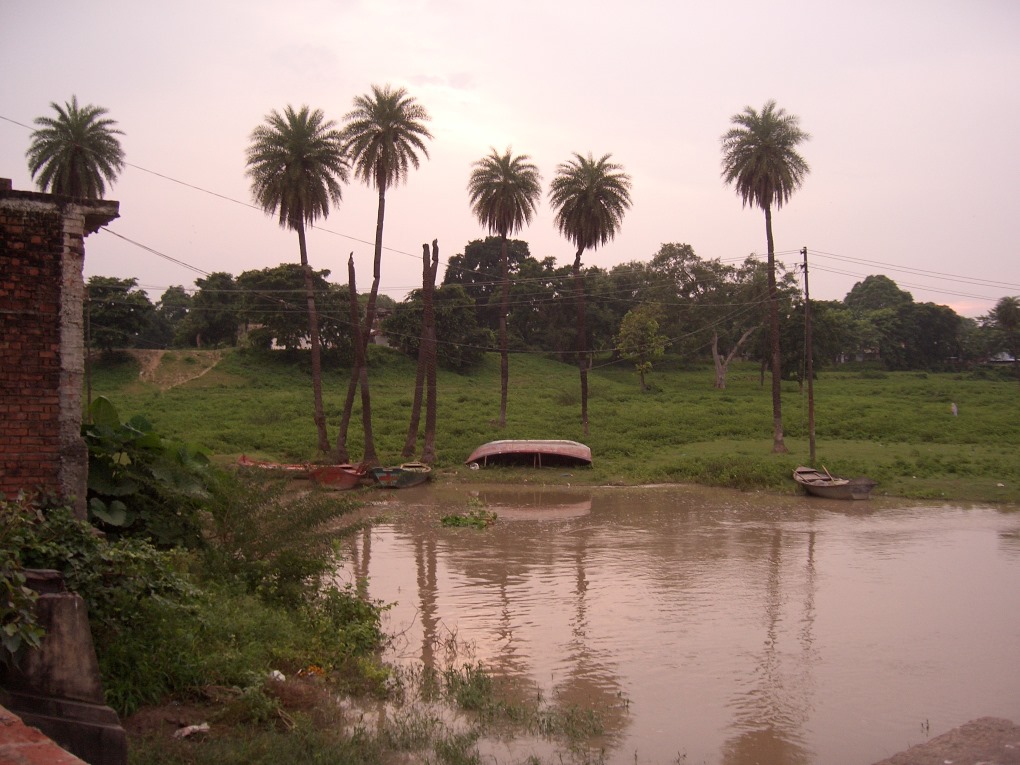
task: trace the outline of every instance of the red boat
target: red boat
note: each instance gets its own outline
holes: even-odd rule
[[[347,490],[355,487],[366,477],[366,470],[360,465],[354,465],[347,463],[328,465],[300,464],[290,464],[253,460],[242,454],[238,459],[238,466],[261,469],[277,473],[284,476],[295,478],[303,478],[315,481],[318,485],[335,490]]]

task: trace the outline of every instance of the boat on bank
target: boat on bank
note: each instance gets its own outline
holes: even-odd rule
[[[866,477],[859,477],[850,479],[832,476],[823,466],[821,471],[810,467],[800,466],[793,471],[793,479],[805,489],[807,493],[824,498],[848,500],[867,500],[870,496],[870,492],[878,483]]]
[[[319,465],[304,463],[282,463],[254,460],[243,454],[238,458],[237,464],[242,467],[263,470],[286,478],[308,479],[325,488],[336,490],[349,490],[359,485],[366,478],[366,471],[362,466],[346,463]]]
[[[593,462],[590,447],[575,441],[565,440],[548,440],[522,439],[491,441],[476,448],[466,460],[466,464],[476,464],[481,467],[492,465],[510,465],[538,467],[590,466]]]
[[[409,462],[397,466],[372,468],[370,473],[376,485],[382,488],[407,488],[419,485],[429,480],[431,476],[431,466],[420,462]]]

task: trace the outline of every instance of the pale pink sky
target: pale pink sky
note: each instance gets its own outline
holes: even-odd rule
[[[813,136],[801,151],[812,168],[802,189],[773,217],[777,250],[791,266],[809,248],[812,298],[840,299],[867,274],[884,273],[919,300],[947,304],[966,316],[983,315],[1001,296],[1020,294],[1020,227],[1014,183],[1020,175],[1020,4],[1010,0],[856,2],[708,3],[578,0],[488,3],[449,0],[394,2],[92,2],[71,4],[54,0],[3,0],[0,8],[0,172],[19,189],[33,189],[24,158],[32,120],[72,96],[105,107],[119,124],[129,166],[107,196],[122,203],[111,231],[201,271],[239,272],[297,260],[296,236],[251,207],[243,157],[251,131],[271,109],[308,104],[338,121],[373,83],[406,87],[432,114],[430,160],[388,195],[382,289],[398,299],[419,282],[421,244],[438,237],[444,260],[486,233],[471,216],[465,187],[472,163],[494,148],[530,154],[547,183],[572,152],[610,153],[632,175],[634,204],[614,242],[585,257],[585,264],[605,266],[653,257],[662,242],[688,242],[702,258],[739,259],[766,249],[762,213],[745,207],[720,178],[719,139],[733,114],[774,97]],[[376,196],[366,185],[351,183],[340,207],[309,236],[310,261],[345,283],[347,254],[355,252],[360,287],[369,286]],[[200,273],[102,231],[87,241],[86,275],[136,277],[155,299],[172,283],[191,287]],[[556,231],[544,198],[534,222],[520,234],[536,257],[572,262],[572,248]],[[215,197],[153,173],[216,193]]]

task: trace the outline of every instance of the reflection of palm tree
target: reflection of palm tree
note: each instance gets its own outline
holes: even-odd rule
[[[414,543],[414,549],[417,577],[417,584],[423,632],[421,661],[427,670],[435,669],[435,657],[434,650],[437,643],[437,628],[439,623],[437,603],[438,598],[437,565],[437,554],[435,538],[416,535]]]
[[[798,729],[807,715],[806,702],[800,704],[782,695],[785,688],[807,688],[807,683],[788,683],[784,679],[779,650],[780,630],[784,599],[781,574],[782,562],[783,531],[774,527],[769,544],[765,597],[766,633],[756,676],[759,680],[752,689],[734,701],[738,719],[733,725],[741,732],[724,745],[723,761],[729,765],[750,765],[754,763],[771,762],[795,765],[810,762],[810,754],[804,747]],[[812,532],[808,549],[809,588],[805,605],[807,623],[801,637],[804,658],[809,658],[813,641],[810,629],[813,617],[814,536]]]

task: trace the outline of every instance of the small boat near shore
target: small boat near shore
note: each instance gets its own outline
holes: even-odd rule
[[[525,439],[521,440],[503,440],[491,441],[476,448],[464,463],[471,465],[476,464],[481,467],[492,465],[510,465],[536,467],[590,466],[592,462],[592,455],[589,447],[578,442],[567,440],[544,440]]]
[[[793,472],[793,479],[804,488],[806,492],[815,496],[833,499],[850,500],[865,500],[870,497],[870,493],[877,483],[871,479],[864,477],[849,479],[833,476],[823,467],[821,471],[805,466],[799,466]]]
[[[370,473],[377,486],[381,488],[407,488],[419,485],[429,480],[431,476],[431,466],[420,462],[412,462],[390,467],[376,467],[371,469]]]
[[[320,465],[302,463],[292,464],[253,460],[242,454],[238,459],[237,464],[242,467],[259,469],[290,478],[308,479],[325,488],[336,490],[347,490],[355,488],[365,479],[367,471],[361,466],[347,463]]]

